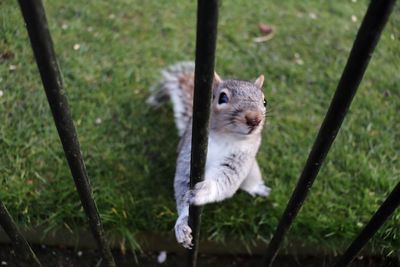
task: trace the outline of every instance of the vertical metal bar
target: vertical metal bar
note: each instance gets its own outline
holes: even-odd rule
[[[41,0],[19,0],[19,4],[24,18],[31,43],[43,84],[53,116],[64,150],[72,175],[84,209],[88,218],[91,229],[101,251],[103,258],[108,266],[116,266],[109,247],[107,243],[96,205],[93,198],[89,180],[83,160],[77,135],[71,116],[68,103],[63,86],[62,80],[46,18],[44,8]]]
[[[27,265],[28,266],[40,267],[42,266],[38,259],[27,242],[18,229],[14,221],[8,211],[0,199],[0,224],[6,233],[9,237],[14,247],[18,254]]]
[[[372,0],[369,6],[358,33],[345,68],[343,72],[336,91],[325,118],[322,124],[299,180],[284,212],[268,248],[264,262],[264,266],[271,266],[278,252],[280,246],[295,217],[298,213],[310,189],[329,150],[338,132],[354,96],[361,81],[375,47],[379,39],[381,33],[394,6],[395,0]]]
[[[344,267],[348,266],[360,251],[366,244],[375,234],[380,228],[384,223],[393,213],[400,205],[400,184],[399,182],[387,198],[382,204],[364,228],[359,234],[337,262],[334,266],[337,267]]]
[[[204,174],[206,161],[208,141],[208,131],[211,99],[212,95],[212,86],[214,74],[215,55],[217,34],[218,14],[218,0],[198,0],[197,19],[196,51],[195,70],[195,75],[194,98],[193,108],[191,166],[190,177],[190,186],[192,189],[194,185],[204,179]],[[193,240],[194,246],[189,252],[189,259],[188,266],[195,267],[197,263],[197,259],[200,229],[202,207],[190,206],[189,211],[189,224],[193,231]]]

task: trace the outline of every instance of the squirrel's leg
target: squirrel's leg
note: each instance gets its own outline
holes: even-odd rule
[[[177,242],[181,244],[186,248],[190,249],[192,246],[192,237],[191,233],[192,231],[188,224],[189,210],[190,181],[190,162],[191,158],[190,154],[191,148],[191,129],[189,123],[185,132],[178,147],[178,155],[176,167],[176,171],[174,181],[174,188],[178,217],[176,221],[175,228],[175,233]]]
[[[271,190],[270,188],[265,185],[262,176],[259,166],[256,160],[254,160],[254,162],[248,175],[245,180],[244,180],[240,186],[240,188],[248,193],[253,196],[262,196],[266,197],[270,194]]]
[[[224,162],[218,166],[206,172],[204,181],[197,183],[191,191],[189,203],[196,205],[203,205],[208,203],[217,202],[232,197],[242,183],[252,165],[252,161],[249,159],[243,158],[240,163],[231,160]]]
[[[182,244],[186,248],[192,248],[192,237],[191,233],[192,231],[188,224],[189,208],[189,181],[187,177],[183,177],[176,174],[174,184],[175,194],[178,217],[175,224],[175,232],[176,238],[178,243]]]

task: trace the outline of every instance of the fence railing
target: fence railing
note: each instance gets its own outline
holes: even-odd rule
[[[400,204],[400,181],[394,189],[383,203],[376,212],[368,223],[352,243],[340,258],[334,267],[344,267],[348,266],[365,245],[374,235],[399,206]]]
[[[369,6],[358,33],[348,60],[329,108],[307,160],[302,173],[269,245],[262,266],[272,266],[274,260],[284,239],[309,192],[323,162],[339,130],[367,67],[370,58],[396,1],[397,0],[372,0]],[[106,265],[112,267],[116,266],[109,246],[107,242],[95,202],[92,195],[89,180],[81,153],[77,135],[71,116],[49,30],[42,2],[38,0],[33,1],[19,0],[20,7],[24,18],[45,91],[73,178],[92,231]],[[218,15],[218,0],[198,0],[196,51],[195,84],[193,111],[193,125],[192,148],[190,182],[191,187],[203,179],[207,152],[208,134],[208,126],[210,111],[211,93],[214,71]],[[348,266],[354,258],[376,232],[400,205],[400,182],[394,189],[364,228],[336,263],[335,267]],[[32,266],[41,266],[39,261],[13,221],[6,208],[0,200],[0,224],[10,238],[13,244],[24,260]],[[189,252],[187,266],[196,267],[202,207],[194,207],[190,206],[189,222],[193,230],[194,247]]]
[[[25,262],[30,265],[34,267],[40,267],[42,266],[40,262],[34,253],[26,240],[22,235],[18,229],[14,221],[9,213],[7,209],[4,205],[0,199],[0,224],[6,233],[9,237],[19,256]]]
[[[196,48],[195,75],[193,111],[192,146],[191,155],[190,188],[193,188],[195,184],[203,180],[205,168],[208,142],[208,130],[212,92],[212,86],[214,75],[215,54],[217,34],[218,12],[218,0],[198,0]],[[188,266],[195,267],[197,263],[197,258],[202,208],[195,206],[189,206],[189,224],[193,232],[193,248],[188,251],[189,257]]]
[[[104,259],[108,266],[112,267],[116,266],[109,246],[106,240],[104,232],[95,202],[93,198],[88,176],[81,152],[76,130],[71,116],[62,79],[54,49],[50,33],[48,29],[47,21],[43,5],[41,0],[30,1],[24,0],[19,0],[19,4],[25,21],[31,44],[40,74],[42,81],[54,120],[64,151],[68,163],[83,207],[87,217],[93,234]]]
[[[394,6],[395,0],[373,0],[370,4],[363,20],[344,70],[335,93],[308,158],[294,191],[283,214],[273,237],[269,244],[265,260],[265,266],[271,266],[278,252],[279,247],[283,241],[285,236],[299,211],[307,195],[336,136],[346,115],[353,98],[363,77],[369,61],[385,24]]]

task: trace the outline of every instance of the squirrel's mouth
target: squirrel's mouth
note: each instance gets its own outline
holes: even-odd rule
[[[249,127],[249,130],[247,134],[249,135],[252,134],[257,127],[257,126],[253,127]]]
[[[252,134],[258,129],[262,127],[261,125],[256,125],[258,126],[248,126],[248,130],[247,135],[251,135]]]
[[[264,123],[262,120],[259,124],[250,126],[248,124],[247,127],[247,135],[249,135],[253,134],[257,132],[258,133],[261,128],[262,130]]]

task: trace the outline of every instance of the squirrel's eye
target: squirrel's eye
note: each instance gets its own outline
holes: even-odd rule
[[[264,102],[264,107],[268,106],[267,105],[267,100],[264,98],[263,104]]]
[[[229,99],[227,95],[223,92],[222,92],[219,97],[218,104],[221,104],[228,103]]]

